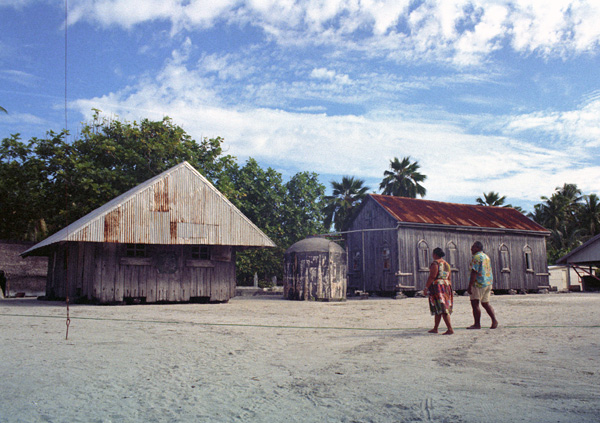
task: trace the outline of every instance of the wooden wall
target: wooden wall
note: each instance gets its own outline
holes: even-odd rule
[[[298,252],[286,253],[284,257],[284,295],[286,299],[295,300],[339,301],[346,299],[346,256],[342,249],[337,248],[343,252],[331,251],[327,252]]]
[[[235,251],[230,247],[213,247],[214,251],[210,260],[191,259],[191,246],[157,245],[148,246],[148,257],[126,257],[126,245],[115,243],[70,242],[61,244],[50,254],[46,291],[48,297],[66,298],[68,285],[70,298],[85,298],[89,301],[103,303],[120,303],[129,299],[142,299],[148,302],[185,302],[202,298],[212,301],[227,301],[235,295]]]
[[[23,258],[19,255],[36,243],[30,242],[0,240],[0,271],[3,271],[6,279],[4,289],[4,295],[8,297],[23,294],[27,296],[36,296],[43,295],[45,284],[45,276],[47,272],[47,265],[48,261],[46,257],[31,257]]]
[[[477,239],[483,243],[485,252],[491,257],[494,277],[494,289],[499,290],[517,289],[534,290],[541,286],[548,286],[549,275],[547,265],[545,239],[544,235],[524,234],[519,232],[474,230],[469,228],[429,228],[425,225],[404,225],[395,230],[389,230],[398,224],[374,202],[367,202],[357,217],[351,230],[361,230],[361,232],[348,233],[348,255],[349,289],[355,290],[381,292],[393,292],[399,290],[422,290],[427,280],[433,249],[440,247],[447,253],[445,258],[453,267],[452,279],[454,290],[467,290],[470,273],[469,266],[472,256],[469,248]],[[384,248],[389,248],[391,258],[386,270]],[[531,259],[530,268],[527,267],[525,250],[527,250]],[[357,252],[361,257],[357,267]],[[503,261],[502,254],[509,259]],[[500,253],[503,248],[506,252]]]

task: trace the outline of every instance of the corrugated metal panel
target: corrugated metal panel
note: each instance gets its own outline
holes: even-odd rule
[[[600,262],[600,234],[595,236],[580,246],[574,249],[564,256],[557,260],[556,264],[566,264],[570,263],[579,264],[594,264]]]
[[[27,255],[38,249],[59,242],[68,241],[158,244],[195,244],[263,247],[275,247],[274,243],[230,202],[207,180],[188,163],[184,162],[139,185],[85,216],[23,253]]]
[[[418,199],[370,194],[370,197],[383,207],[393,218],[400,222],[417,223],[486,228],[519,230],[539,232],[548,232],[547,230],[515,209],[510,208],[447,203]]]

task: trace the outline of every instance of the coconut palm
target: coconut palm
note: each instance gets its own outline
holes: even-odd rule
[[[332,195],[324,197],[326,203],[325,210],[325,219],[324,224],[326,228],[330,228],[333,222],[336,232],[345,231],[349,226],[354,215],[356,207],[367,194],[369,187],[364,186],[364,180],[353,178],[355,177],[343,176],[341,182],[331,181],[332,189],[333,187]]]
[[[579,208],[577,216],[579,224],[587,237],[592,237],[600,233],[600,198],[595,194],[592,194],[584,196],[584,202]]]
[[[8,113],[7,110],[0,106],[0,112]]]
[[[426,193],[426,189],[420,183],[424,181],[427,177],[417,171],[420,167],[417,161],[411,163],[410,157],[406,156],[401,161],[396,157],[390,161],[390,170],[384,171],[384,177],[379,187],[382,191],[382,195],[388,195],[415,198],[418,196],[424,197]]]
[[[475,200],[478,204],[484,206],[488,206],[505,207],[510,205],[505,205],[506,196],[500,197],[499,193],[492,191],[488,193],[483,193],[483,198],[479,197]]]

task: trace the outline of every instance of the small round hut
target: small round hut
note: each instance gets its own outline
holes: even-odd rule
[[[286,299],[295,300],[341,301],[346,299],[346,254],[343,248],[337,244],[324,238],[315,237],[302,240],[294,244],[284,253],[284,295]]]

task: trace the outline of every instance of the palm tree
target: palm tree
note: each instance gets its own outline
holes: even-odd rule
[[[582,228],[582,219],[585,220],[581,211],[586,207],[581,204],[582,197],[580,188],[579,190],[575,184],[565,184],[561,187],[556,187],[555,192],[549,197],[540,197],[545,202],[534,205],[534,212],[529,215],[533,220],[550,230],[551,234],[547,241],[548,257],[551,263],[572,249],[580,244],[587,228]],[[592,206],[594,206],[598,199],[592,199]],[[587,226],[593,223],[588,221]]]
[[[326,203],[325,210],[325,219],[324,224],[326,228],[330,228],[333,222],[335,230],[339,232],[347,230],[354,216],[354,212],[357,205],[366,195],[370,187],[364,186],[364,180],[356,179],[353,177],[343,176],[341,182],[331,181],[332,189],[333,187],[332,195],[324,197]]]
[[[587,237],[592,237],[600,233],[600,198],[595,194],[592,194],[584,196],[584,202],[579,209],[577,217],[579,224]]]
[[[0,106],[0,112],[8,113],[7,110]]]
[[[510,205],[504,205],[506,199],[506,195],[501,197],[499,193],[492,191],[488,193],[483,193],[483,199],[480,197],[477,198],[476,201],[479,205],[486,206],[506,207],[510,207]]]
[[[382,195],[389,195],[413,198],[419,196],[424,197],[426,193],[426,189],[421,184],[427,177],[417,171],[420,167],[417,161],[411,163],[410,157],[406,156],[401,161],[396,157],[390,161],[390,170],[384,171],[384,177],[379,187],[382,191]]]

